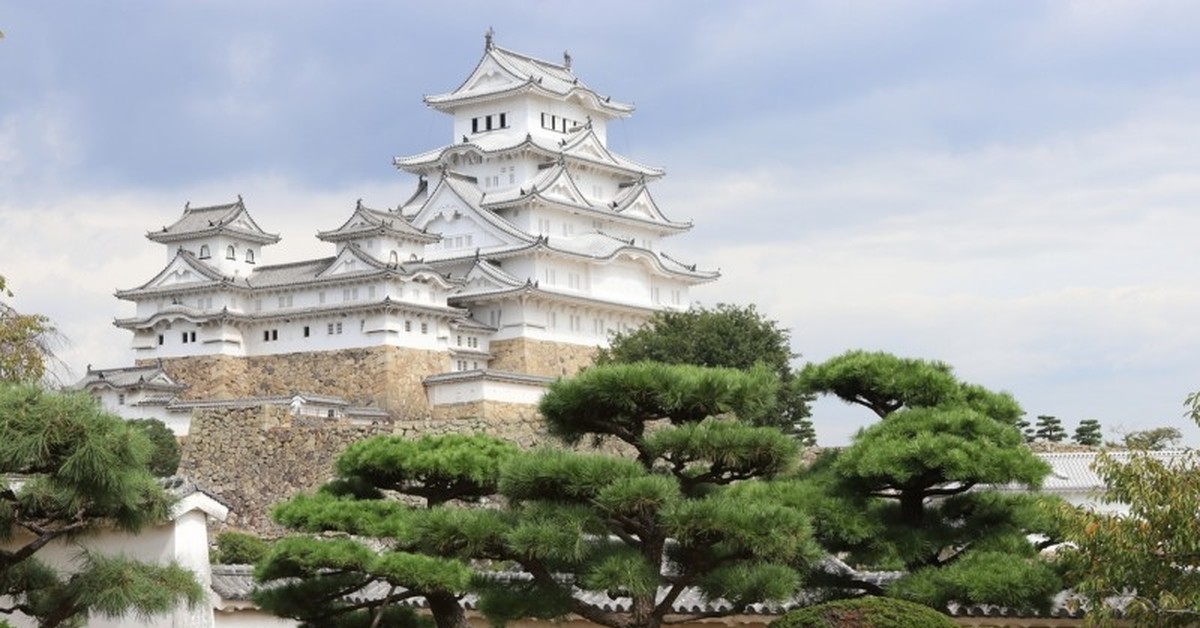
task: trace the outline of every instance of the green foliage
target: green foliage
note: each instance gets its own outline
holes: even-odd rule
[[[0,382],[24,382],[28,383],[40,381],[46,374],[47,362],[53,359],[53,346],[56,333],[48,318],[35,314],[22,314],[6,303],[0,301]],[[7,288],[4,277],[0,274],[0,298],[13,296]]]
[[[1115,611],[1106,601],[1113,597],[1127,599],[1124,611],[1136,624],[1167,627],[1196,625],[1200,620],[1200,518],[1200,475],[1196,471],[1200,455],[1191,451],[1173,462],[1162,461],[1140,451],[1123,461],[1102,452],[1094,467],[1105,483],[1104,501],[1129,504],[1126,516],[1064,506],[1057,510],[1070,545],[1062,547],[1058,554],[1074,591],[1086,597],[1090,618],[1098,623],[1110,619]]]
[[[1053,536],[1055,527],[1036,504],[1045,498],[977,490],[982,485],[1017,483],[1036,488],[1050,469],[1027,448],[1018,424],[1021,410],[1011,396],[959,381],[945,363],[896,357],[887,354],[852,351],[821,364],[806,366],[799,379],[811,391],[837,395],[845,401],[868,408],[883,420],[860,431],[846,449],[826,454],[797,476],[796,485],[780,493],[780,499],[805,503],[817,522],[816,535],[822,545],[853,563],[909,572],[886,593],[941,607],[948,601],[1003,604],[1018,599],[1025,607],[1044,605],[1062,586],[1054,570],[1036,559],[1036,548],[1025,539],[1032,532]],[[879,587],[834,574],[813,574],[819,582],[834,589],[885,594]],[[993,565],[997,556],[1007,556],[1013,565],[1001,570]]]
[[[179,602],[199,603],[203,591],[189,572],[175,565],[155,565],[89,553],[82,554],[72,574],[62,576],[39,561],[37,552],[52,540],[78,537],[105,527],[135,532],[147,525],[168,519],[171,500],[145,467],[152,447],[144,435],[116,416],[106,414],[85,394],[52,394],[33,386],[0,383],[0,473],[23,476],[17,488],[0,484],[0,537],[17,543],[0,552],[0,593],[14,601],[5,612],[21,611],[45,626],[63,625],[89,613],[112,616],[130,613],[145,616],[171,611]]]
[[[1035,439],[1037,440],[1056,443],[1065,440],[1067,434],[1062,425],[1061,420],[1056,417],[1049,415],[1038,415],[1035,424]]]
[[[1123,440],[1124,447],[1137,450],[1162,450],[1176,447],[1182,438],[1182,434],[1179,429],[1172,427],[1160,427],[1147,430],[1130,432],[1124,435]]]
[[[154,476],[167,477],[176,474],[181,458],[181,452],[178,441],[173,433],[160,419],[138,419],[127,421],[130,425],[142,431],[154,447],[147,465]]]
[[[1074,442],[1080,445],[1092,447],[1096,447],[1102,444],[1101,423],[1095,419],[1082,419],[1078,425],[1072,438]]]
[[[815,394],[833,394],[848,403],[865,406],[882,419],[902,408],[954,405],[967,406],[1000,422],[1015,425],[1023,412],[1009,393],[996,393],[976,385],[960,382],[953,374],[950,366],[942,362],[898,357],[885,353],[854,350],[820,363],[806,365],[799,375],[799,384],[805,391]]]
[[[877,597],[863,597],[854,599],[832,601],[791,611],[769,624],[769,628],[951,628],[957,625],[950,618],[934,610],[907,601]]]
[[[216,535],[216,550],[211,562],[223,564],[252,565],[262,560],[270,549],[270,544],[266,541],[254,534],[241,532],[227,531]]]
[[[653,362],[746,370],[762,365],[776,373],[781,381],[775,412],[755,417],[742,417],[764,425],[772,425],[790,432],[806,446],[816,445],[815,432],[812,426],[808,404],[812,398],[791,384],[795,378],[790,361],[796,357],[790,347],[790,332],[759,313],[753,305],[745,306],[719,304],[713,309],[695,305],[686,312],[660,311],[644,325],[636,329],[614,334],[610,339],[610,346],[599,351],[595,363],[601,365]]]
[[[763,366],[747,370],[724,369],[642,362],[590,368],[574,378],[558,380],[550,388],[538,407],[546,419],[550,433],[570,443],[577,443],[585,437],[614,437],[636,448],[642,463],[649,461],[652,455],[645,447],[643,439],[648,422],[664,420],[673,425],[698,422],[709,417],[731,414],[744,421],[752,422],[770,414],[774,410],[779,384],[777,376]]]
[[[351,537],[296,536],[279,540],[255,569],[258,581],[275,581],[255,597],[262,607],[277,615],[299,619],[307,625],[369,625],[381,612],[389,625],[413,625],[414,617],[396,604],[415,595],[426,597],[438,626],[466,625],[458,598],[466,592],[475,574],[468,560],[489,555],[500,545],[508,521],[496,510],[461,508],[462,502],[476,502],[495,493],[502,465],[518,454],[515,445],[481,435],[450,435],[409,440],[392,436],[380,436],[351,444],[335,463],[338,476],[315,495],[300,495],[276,507],[271,514],[278,523],[299,531],[317,534],[331,532],[355,535]],[[382,582],[392,592],[369,603],[353,602],[346,594]],[[391,493],[418,499],[424,508],[389,499]],[[388,550],[380,553],[367,543],[368,537],[386,540]]]
[[[465,626],[458,599],[468,591],[478,593],[481,607],[494,623],[522,617],[554,618],[572,612],[594,623],[623,628],[659,626],[676,596],[688,585],[730,600],[732,606],[792,596],[801,583],[796,567],[807,568],[821,552],[813,542],[810,519],[796,503],[779,502],[771,485],[796,461],[798,444],[775,429],[740,424],[740,413],[762,415],[774,404],[779,378],[764,366],[740,370],[641,363],[593,367],[573,380],[559,381],[542,402],[552,431],[571,439],[616,437],[638,451],[638,460],[555,449],[518,452],[510,445],[484,437],[445,436],[412,441],[384,436],[352,445],[337,462],[338,477],[317,494],[299,496],[274,508],[275,521],[304,533],[337,533],[351,536],[290,537],[280,541],[257,566],[257,579],[272,583],[255,597],[267,610],[316,625],[367,612],[351,593],[374,583],[396,587],[393,594],[371,603],[374,610],[388,609],[405,596],[425,596],[438,626]],[[620,613],[572,596],[574,584],[632,598],[636,613]],[[516,566],[529,578],[517,581],[473,568],[486,563]],[[425,509],[391,499],[396,494],[423,499]],[[461,503],[485,499],[495,508],[467,508]],[[379,538],[382,554],[360,539]],[[670,591],[665,599],[657,595],[663,586]]]

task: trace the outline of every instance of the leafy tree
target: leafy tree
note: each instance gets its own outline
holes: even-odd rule
[[[1095,419],[1086,419],[1081,420],[1074,433],[1073,440],[1078,444],[1091,447],[1099,446],[1102,442],[1101,425],[1099,421]]]
[[[1100,624],[1112,618],[1115,610],[1108,600],[1125,599],[1124,612],[1138,625],[1167,627],[1196,625],[1200,620],[1200,517],[1200,475],[1195,471],[1200,459],[1193,451],[1172,462],[1161,460],[1141,451],[1124,461],[1102,452],[1094,467],[1105,483],[1104,502],[1128,504],[1128,514],[1099,513],[1085,508],[1062,506],[1059,511],[1069,543],[1058,554],[1074,591],[1085,597],[1090,620]]]
[[[5,543],[0,552],[0,596],[7,596],[0,613],[26,615],[43,627],[70,625],[88,613],[114,617],[130,612],[145,616],[172,611],[182,600],[193,605],[204,600],[203,591],[190,572],[174,564],[155,565],[83,551],[74,574],[62,574],[38,559],[38,554],[50,541],[80,537],[100,529],[116,529],[132,532],[169,517],[170,498],[146,469],[150,446],[144,436],[117,417],[102,412],[89,396],[81,394],[59,395],[32,386],[0,383],[0,472],[20,478],[0,483],[0,535]]]
[[[128,421],[131,426],[141,431],[149,440],[153,447],[148,466],[149,470],[156,476],[163,477],[174,475],[178,468],[181,458],[181,452],[178,441],[172,431],[159,419],[136,419]]]
[[[952,628],[957,624],[944,614],[921,605],[900,600],[877,597],[863,597],[855,599],[831,601],[791,611],[769,624],[769,628]]]
[[[747,370],[759,364],[765,365],[778,375],[783,385],[779,389],[776,414],[762,417],[763,424],[775,425],[791,432],[806,446],[816,445],[815,431],[811,423],[809,405],[812,398],[792,385],[795,375],[790,363],[797,355],[791,351],[789,330],[780,327],[776,321],[765,318],[753,305],[743,306],[722,303],[711,309],[696,305],[684,312],[670,311],[659,312],[646,324],[636,329],[614,334],[610,339],[610,346],[599,351],[596,364],[627,364],[645,361]]]
[[[1000,604],[1025,608],[1048,606],[1051,596],[1061,590],[1061,582],[1050,566],[1041,562],[1025,536],[1032,532],[1053,532],[1051,523],[1039,507],[1040,497],[977,490],[984,485],[1016,483],[1037,487],[1050,469],[1025,446],[1023,436],[1015,426],[1022,412],[1011,396],[959,381],[944,363],[896,357],[890,354],[853,351],[803,369],[799,379],[810,391],[831,394],[871,410],[882,420],[860,431],[847,449],[826,454],[801,476],[801,487],[778,498],[806,502],[814,513],[819,541],[829,550],[846,555],[853,563],[904,570],[908,573],[886,589],[844,574],[818,574],[830,587],[891,595],[942,609],[948,602]]]
[[[1048,415],[1038,415],[1035,428],[1035,438],[1038,440],[1055,443],[1063,441],[1068,435],[1062,425],[1061,420],[1054,416]]]
[[[46,374],[47,362],[53,359],[53,343],[55,336],[55,331],[46,317],[34,314],[22,314],[6,303],[0,301],[0,382],[35,382],[41,380]],[[0,274],[0,298],[12,296],[12,292],[7,289],[4,277]]]
[[[550,431],[571,443],[594,442],[627,447],[635,458],[549,449],[523,453],[484,437],[449,436],[415,442],[386,436],[353,445],[338,461],[338,478],[317,495],[297,497],[275,510],[277,521],[303,531],[351,533],[354,537],[283,539],[258,568],[259,579],[298,578],[302,580],[258,593],[259,602],[273,611],[317,625],[365,625],[406,597],[424,595],[439,626],[464,626],[458,599],[468,590],[479,592],[481,609],[496,623],[519,617],[558,617],[570,612],[612,628],[659,627],[681,593],[690,587],[731,601],[734,609],[751,602],[791,596],[800,584],[793,565],[808,563],[817,553],[804,512],[774,500],[768,479],[790,469],[797,457],[797,442],[774,429],[740,424],[734,416],[760,417],[772,411],[779,380],[765,366],[744,371],[646,363],[592,367],[573,379],[555,382],[540,405]],[[590,597],[575,597],[577,588],[628,597],[633,610],[623,614]],[[373,583],[384,583],[387,596],[354,603],[345,595]],[[473,570],[470,563],[514,565],[524,575],[513,578]],[[460,503],[494,494],[494,508],[464,508]],[[386,498],[386,494],[421,498],[423,509]],[[379,554],[356,537],[378,538],[386,548]]]
[[[1173,427],[1159,427],[1141,431],[1136,431],[1125,434],[1123,438],[1123,446],[1128,449],[1151,450],[1161,450],[1176,447],[1182,438],[1181,430]]]

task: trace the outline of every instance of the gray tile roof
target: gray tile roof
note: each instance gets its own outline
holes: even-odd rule
[[[1035,454],[1050,465],[1051,471],[1043,483],[1042,490],[1052,492],[1064,492],[1098,490],[1104,488],[1104,483],[1091,467],[1100,452],[1091,451],[1087,452],[1048,452]],[[1152,457],[1163,462],[1174,462],[1182,460],[1187,452],[1176,450],[1146,452]],[[1028,491],[1026,486],[1018,484],[1009,484],[989,488],[1005,491]],[[1126,451],[1109,451],[1108,454],[1118,461],[1127,461],[1134,453]]]
[[[264,244],[279,242],[279,235],[266,233],[250,216],[240,196],[236,202],[227,204],[193,208],[185,204],[184,213],[176,222],[157,231],[148,232],[147,237],[153,241],[164,243],[191,239],[219,233],[227,233]]]
[[[366,234],[382,232],[400,239],[422,243],[437,242],[441,237],[437,234],[431,234],[416,228],[400,213],[373,209],[363,206],[360,200],[351,216],[340,226],[334,230],[318,232],[317,238],[327,241],[338,241],[361,237]]]
[[[581,82],[567,65],[553,63],[495,46],[489,45],[479,63],[483,64],[489,59],[513,77],[519,84],[514,86],[468,88],[466,81],[452,92],[425,97],[425,102],[431,106],[438,107],[475,99],[501,96],[507,93],[517,93],[531,89],[563,97],[574,94],[578,94],[591,101],[594,106],[614,116],[627,115],[634,109],[632,105],[613,101],[596,93]]]
[[[144,389],[161,391],[167,393],[179,392],[187,386],[174,382],[161,367],[157,365],[102,369],[91,369],[90,364],[84,377],[71,387],[76,390],[82,390],[92,385],[99,384],[104,384],[116,389]]]

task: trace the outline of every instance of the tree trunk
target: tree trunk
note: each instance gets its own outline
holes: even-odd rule
[[[446,593],[426,595],[430,610],[437,628],[470,628],[470,625],[466,619],[465,614],[456,596]]]

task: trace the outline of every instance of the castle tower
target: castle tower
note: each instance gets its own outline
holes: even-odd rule
[[[715,279],[719,275],[677,261],[660,250],[661,239],[687,231],[692,225],[667,219],[652,197],[647,184],[664,176],[663,170],[637,163],[608,149],[607,123],[631,115],[634,107],[599,94],[575,77],[568,54],[560,64],[537,59],[496,46],[489,33],[482,57],[468,77],[453,91],[424,98],[428,106],[451,116],[451,143],[431,151],[393,160],[398,169],[420,176],[417,192],[398,209],[417,228],[442,234],[442,240],[425,246],[424,259],[433,267],[466,279],[466,285],[450,297],[449,304],[470,309],[477,320],[493,327],[491,368],[554,376],[565,374],[588,362],[596,346],[605,344],[611,332],[637,327],[657,310],[689,307],[688,287]]]

